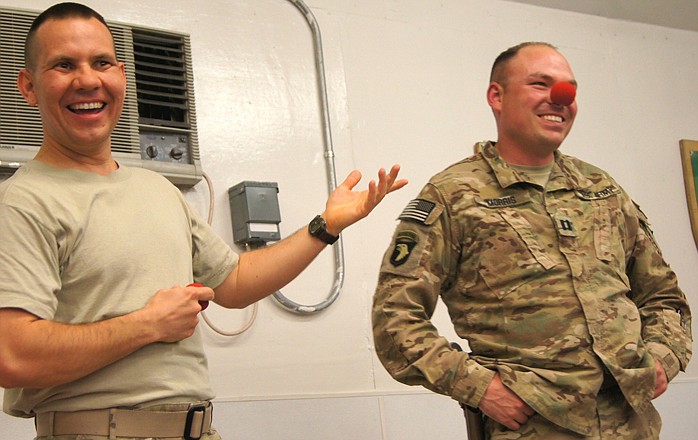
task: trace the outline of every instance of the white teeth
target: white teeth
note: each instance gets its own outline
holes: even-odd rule
[[[90,103],[82,103],[71,105],[70,108],[74,110],[85,110],[100,109],[105,105],[101,102],[92,102]]]
[[[543,115],[543,119],[544,119],[555,122],[563,122],[563,121],[562,117],[554,115]]]

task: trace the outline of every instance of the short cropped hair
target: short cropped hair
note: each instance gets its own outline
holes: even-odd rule
[[[89,19],[94,18],[100,21],[109,31],[113,38],[113,34],[102,15],[91,8],[82,4],[71,2],[65,2],[56,4],[48,8],[35,18],[26,36],[24,52],[25,62],[26,67],[31,71],[35,66],[35,37],[36,33],[42,24],[49,20],[53,19],[58,20],[72,18],[76,18]]]
[[[558,48],[551,44],[546,42],[524,42],[509,48],[498,55],[493,64],[490,75],[490,82],[496,82],[504,86],[506,85],[508,79],[505,71],[509,63],[518,53],[523,48],[531,46],[543,46],[558,50]]]

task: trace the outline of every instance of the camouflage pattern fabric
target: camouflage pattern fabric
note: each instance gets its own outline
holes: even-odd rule
[[[453,165],[432,178],[417,197],[405,209],[383,260],[374,300],[372,319],[377,356],[391,375],[403,383],[422,386],[476,408],[496,370],[504,383],[546,420],[582,435],[590,435],[598,422],[596,398],[602,386],[617,386],[637,414],[653,413],[652,399],[655,379],[655,361],[661,362],[670,380],[685,369],[691,355],[691,316],[687,300],[678,286],[676,276],[663,259],[643,213],[613,179],[598,168],[558,152],[545,190],[525,174],[510,167],[499,157],[492,143],[482,143],[478,154]],[[447,308],[457,334],[468,341],[471,354],[454,351],[430,321],[439,296]]]
[[[661,426],[661,420],[658,413],[654,410],[641,415],[637,414],[629,405],[617,387],[607,392],[601,392],[597,398],[597,407],[598,423],[591,425],[591,434],[586,436],[567,430],[551,423],[539,415],[535,415],[517,431],[512,431],[488,418],[486,422],[487,439],[492,440],[592,440],[610,439],[617,440],[658,440]]]

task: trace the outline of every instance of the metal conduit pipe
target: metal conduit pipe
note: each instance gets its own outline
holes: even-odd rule
[[[332,193],[337,188],[336,177],[336,172],[330,120],[321,36],[318,24],[312,12],[302,0],[288,0],[303,14],[311,29],[314,43],[314,50],[320,98],[325,149],[324,157],[326,159],[328,194]],[[273,297],[281,307],[290,312],[306,315],[320,312],[330,306],[338,297],[343,285],[345,268],[344,261],[342,236],[333,246],[336,272],[333,285],[331,291],[324,301],[314,305],[302,305],[287,298],[279,291],[273,293]]]

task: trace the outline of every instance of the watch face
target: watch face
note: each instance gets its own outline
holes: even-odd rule
[[[326,227],[326,223],[324,219],[319,215],[318,215],[309,223],[308,228],[309,233],[313,236],[326,243],[331,245],[338,240],[338,236],[334,236],[327,232]]]
[[[325,230],[325,222],[323,218],[319,216],[316,216],[311,222],[309,226],[310,233],[314,235],[315,234]]]

